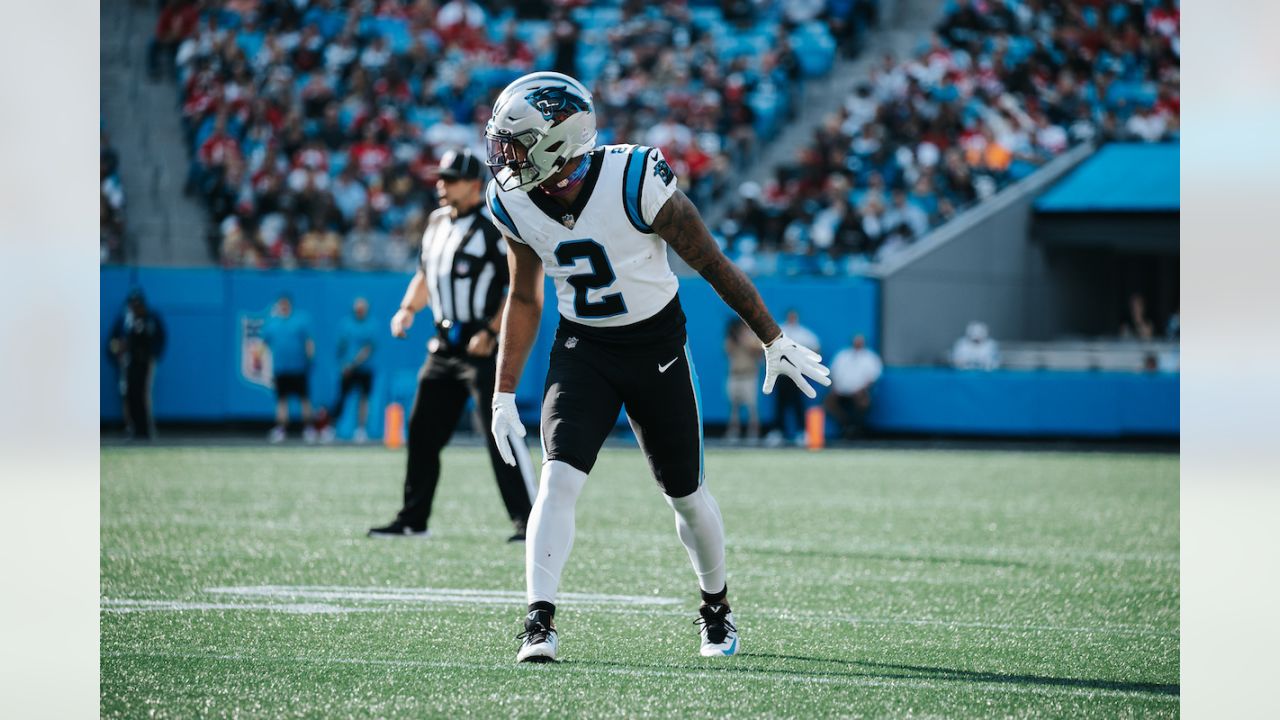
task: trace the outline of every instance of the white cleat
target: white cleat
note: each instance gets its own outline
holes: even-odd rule
[[[727,605],[726,604],[704,605],[699,609],[700,616],[694,623],[701,626],[700,631],[701,641],[700,654],[704,657],[725,657],[735,655],[741,647],[731,611]]]
[[[358,427],[354,432],[353,437],[353,442],[357,444],[366,444],[369,439],[366,429],[362,427]]]
[[[282,443],[286,437],[286,431],[284,427],[277,425],[272,428],[268,436],[269,443],[274,444]]]
[[[524,640],[517,654],[516,662],[537,662],[542,663],[555,661],[557,650],[557,633],[550,613],[544,610],[534,610],[529,613],[525,621],[525,631],[516,637]]]

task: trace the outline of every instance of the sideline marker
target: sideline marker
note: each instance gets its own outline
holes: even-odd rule
[[[812,451],[822,450],[825,444],[825,412],[821,406],[809,407],[806,413],[806,447]]]
[[[404,408],[399,402],[392,402],[386,407],[384,417],[384,443],[386,447],[393,450],[398,449],[404,444]]]

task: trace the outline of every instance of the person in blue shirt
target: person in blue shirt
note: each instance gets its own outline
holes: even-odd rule
[[[262,337],[271,353],[276,398],[276,424],[270,432],[269,441],[277,444],[285,439],[289,413],[289,397],[294,396],[300,400],[304,430],[303,438],[307,443],[314,443],[317,439],[317,431],[311,423],[311,408],[308,379],[314,356],[314,347],[309,320],[304,313],[294,313],[291,298],[286,293],[277,300],[271,316],[263,326]]]
[[[374,331],[368,319],[369,306],[366,299],[359,297],[354,300],[351,316],[343,320],[339,328],[338,355],[341,371],[341,381],[338,396],[332,412],[332,421],[336,424],[342,416],[347,396],[354,390],[359,390],[358,423],[352,439],[358,443],[368,442],[367,425],[369,406],[369,397],[373,380],[373,372],[370,359],[374,349]]]

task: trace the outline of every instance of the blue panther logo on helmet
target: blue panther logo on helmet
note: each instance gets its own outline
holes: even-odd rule
[[[590,111],[589,103],[585,99],[571,91],[565,86],[550,86],[537,89],[525,96],[526,100],[536,109],[540,112],[545,120],[552,121],[557,124],[566,118],[580,111]]]

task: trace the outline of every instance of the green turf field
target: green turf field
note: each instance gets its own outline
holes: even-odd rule
[[[523,548],[503,542],[510,530],[484,457],[478,449],[448,449],[430,540],[369,540],[363,530],[390,519],[398,505],[403,456],[383,449],[104,449],[102,454],[101,571],[101,710],[105,717],[506,717],[510,716],[1081,717],[1175,716],[1179,713],[1178,464],[1173,455],[909,451],[708,451],[708,480],[721,506],[727,527],[730,596],[741,632],[742,654],[729,660],[697,657],[696,583],[667,508],[636,450],[605,451],[578,506],[577,540],[560,590],[560,663],[516,666],[513,661],[523,614]]]

